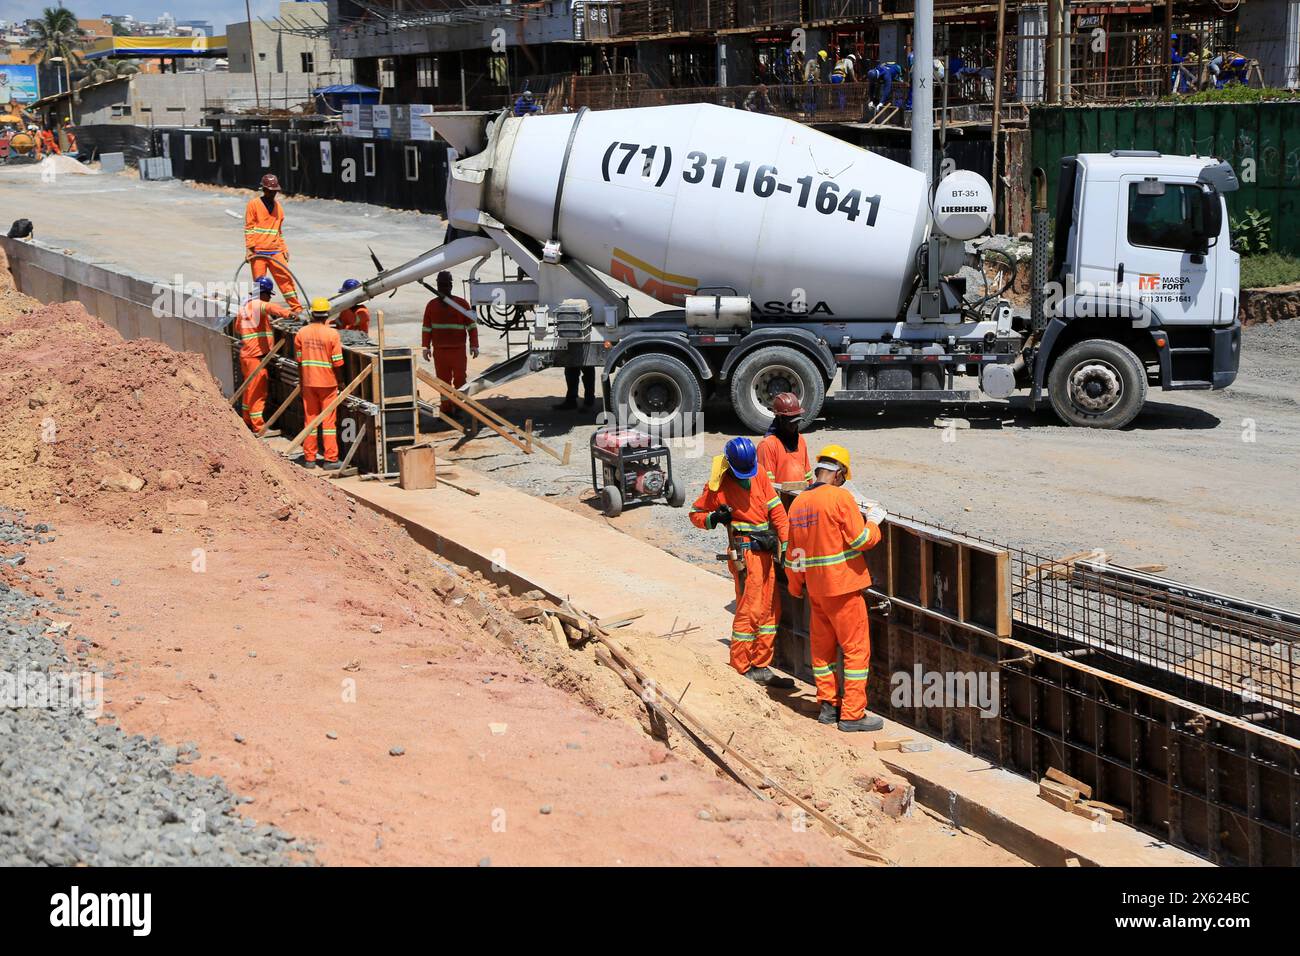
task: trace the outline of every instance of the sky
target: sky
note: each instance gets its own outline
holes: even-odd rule
[[[205,20],[213,23],[217,35],[221,35],[227,22],[242,22],[247,19],[243,0],[64,0],[64,5],[82,19],[95,19],[106,13],[134,16],[138,20],[153,21],[163,13],[169,13],[177,20]],[[0,0],[0,20],[17,21],[37,17],[45,7],[55,5],[58,0]],[[278,12],[279,0],[249,0],[253,17],[272,18]]]

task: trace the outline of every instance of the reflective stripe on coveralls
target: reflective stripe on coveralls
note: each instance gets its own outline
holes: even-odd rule
[[[744,542],[739,542],[739,559],[728,561],[736,594],[736,608],[733,622],[730,661],[732,667],[742,674],[755,667],[766,667],[772,661],[777,622],[779,618],[779,597],[776,590],[776,556],[770,552],[755,552]],[[706,487],[692,507],[690,519],[696,527],[706,530],[713,528],[709,515],[724,503],[731,508],[733,516],[731,527],[733,536],[745,537],[754,532],[774,530],[778,540],[783,544],[789,535],[785,508],[763,472],[759,471],[748,483],[748,487],[728,471],[723,475],[716,491]]]
[[[240,342],[240,360],[241,374],[244,379],[253,378],[241,397],[241,413],[246,423],[256,433],[262,428],[269,378],[266,369],[257,370],[262,358],[272,347],[274,334],[268,317],[282,318],[291,314],[287,308],[253,297],[242,305],[236,317],[233,332]]]
[[[818,700],[839,706],[841,720],[856,720],[864,715],[867,704],[866,686],[869,674],[870,644],[868,617],[863,590],[872,583],[863,553],[882,540],[878,526],[866,523],[852,494],[841,487],[819,483],[796,498],[789,513],[790,535],[786,558],[786,572],[791,594],[796,597],[807,590],[810,606],[810,649]],[[843,654],[843,698],[835,680],[834,665],[837,649]]]
[[[805,438],[799,434],[795,451],[789,451],[780,437],[774,433],[766,436],[758,445],[757,453],[759,466],[773,483],[778,484],[789,482],[810,481],[813,477]]]
[[[313,322],[299,329],[295,337],[295,352],[298,360],[303,402],[304,422],[309,423],[332,401],[339,391],[334,369],[343,365],[342,347],[338,331],[321,322]],[[339,460],[336,433],[337,410],[333,410],[323,419],[319,427],[324,439],[324,458],[331,462]],[[303,442],[304,459],[309,462],[314,461],[316,456],[316,436],[314,430]]]

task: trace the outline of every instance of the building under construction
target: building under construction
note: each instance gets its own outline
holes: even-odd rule
[[[641,106],[705,100],[775,112],[814,122],[875,121],[904,123],[904,116],[878,115],[882,90],[866,76],[879,63],[898,63],[905,73],[888,93],[905,115],[913,0],[630,0],[479,5],[449,0],[330,0],[329,34],[337,56],[355,61],[358,81],[382,88],[386,101],[428,103],[448,107],[490,108],[509,104],[523,89],[531,89],[547,110]],[[1293,0],[1261,0],[1130,3],[1067,2],[1009,3],[936,0],[935,54],[946,80],[936,99],[952,109],[999,100],[1012,110],[1037,102],[1109,102],[1145,100],[1231,81],[1277,87],[1296,87],[1300,57],[1300,5]],[[853,55],[855,63],[847,85],[830,83],[835,62]],[[806,89],[808,59],[820,60],[813,94]],[[1210,64],[1222,54],[1229,65],[1241,58],[1235,73]]]

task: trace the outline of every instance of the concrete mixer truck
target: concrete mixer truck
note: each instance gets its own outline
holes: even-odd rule
[[[528,349],[487,370],[469,388],[473,392],[549,366],[594,366],[602,373],[606,406],[623,423],[667,434],[695,428],[708,397],[727,397],[744,426],[759,433],[770,423],[772,398],[787,390],[799,396],[809,422],[834,403],[958,402],[1007,398],[1024,389],[1032,405],[1045,400],[1067,424],[1107,428],[1124,426],[1140,411],[1149,385],[1175,389],[1224,388],[1239,367],[1238,256],[1231,250],[1223,194],[1238,185],[1230,167],[1219,160],[1129,151],[1071,157],[1062,162],[1052,235],[1045,200],[1037,202],[1030,315],[1017,315],[1001,290],[962,280],[962,268],[979,258],[970,242],[988,231],[992,209],[989,185],[975,172],[952,172],[931,191],[924,174],[790,120],[704,104],[516,117],[485,113],[438,114],[429,120],[453,148],[446,196],[449,226],[443,245],[332,300],[336,311],[459,263],[478,260],[468,285],[472,307],[512,307],[528,324]],[[479,279],[481,263],[500,249],[518,265],[518,278]],[[648,294],[664,308],[634,316],[619,282]]]

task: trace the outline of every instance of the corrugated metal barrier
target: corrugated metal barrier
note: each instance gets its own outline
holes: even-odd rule
[[[1049,209],[1054,207],[1059,158],[1083,152],[1108,152],[1113,149],[1155,149],[1163,153],[1214,156],[1231,162],[1242,187],[1228,197],[1229,214],[1239,217],[1248,209],[1259,209],[1272,218],[1272,248],[1277,251],[1300,254],[1300,229],[1295,225],[1300,214],[1300,102],[1248,104],[1187,104],[1113,107],[1036,107],[1030,111],[1033,164],[1047,171],[1050,185]]]

